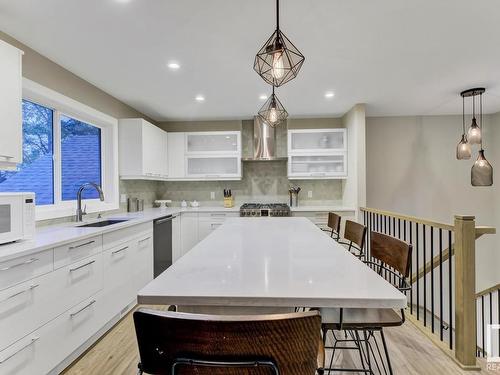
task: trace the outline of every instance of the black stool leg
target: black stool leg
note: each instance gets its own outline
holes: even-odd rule
[[[382,339],[384,349],[388,366],[389,372],[390,375],[393,375],[393,372],[389,354],[388,350],[387,345],[384,334],[383,329],[381,329],[380,332]]]

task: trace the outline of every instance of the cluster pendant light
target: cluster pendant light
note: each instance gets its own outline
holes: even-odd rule
[[[456,155],[458,160],[466,160],[471,158],[472,153],[471,146],[476,144],[479,145],[478,157],[472,167],[471,172],[471,184],[474,186],[491,186],[493,183],[493,169],[491,165],[484,156],[482,126],[483,126],[482,115],[482,96],[485,92],[485,88],[473,88],[475,89],[464,90],[461,94],[463,101],[463,118],[462,125],[463,131],[461,139],[457,146]],[[472,98],[472,107],[473,109],[471,125],[466,136],[465,129],[465,98]],[[479,125],[476,116],[476,97],[479,97],[480,108],[479,111]]]
[[[273,90],[271,96],[262,107],[258,113],[267,123],[273,127],[286,120],[288,114],[274,92],[275,88],[283,85],[296,77],[303,64],[305,58],[300,52],[279,28],[279,0],[276,0],[276,29],[258,52],[254,61],[254,69],[261,77],[264,81],[272,86]]]

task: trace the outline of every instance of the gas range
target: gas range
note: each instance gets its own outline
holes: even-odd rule
[[[264,204],[254,203],[244,203],[240,208],[240,216],[243,217],[268,217],[266,216],[277,217],[290,216],[290,208],[287,204],[279,203]]]

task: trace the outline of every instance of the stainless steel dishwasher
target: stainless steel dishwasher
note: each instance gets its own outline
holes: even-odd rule
[[[154,248],[154,276],[155,278],[169,267],[172,265],[172,225],[173,215],[162,217],[153,221],[154,227],[153,226]]]

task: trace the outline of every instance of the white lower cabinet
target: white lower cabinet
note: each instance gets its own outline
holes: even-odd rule
[[[180,214],[178,214],[173,216],[172,223],[172,261],[174,262],[178,260],[182,255],[182,250],[181,227],[181,218]]]
[[[59,371],[59,367],[70,357],[90,343],[90,339],[131,307],[135,302],[138,290],[145,286],[153,277],[153,240],[152,223],[144,223],[73,243],[57,249],[61,257],[54,257],[52,250],[5,262],[2,267],[16,266],[3,272],[8,276],[3,281],[4,290],[0,290],[0,374],[19,374],[40,375]],[[72,260],[73,250],[76,255],[77,261]],[[54,262],[59,265],[54,269]]]
[[[238,212],[210,212],[205,213],[199,213],[198,234],[198,242],[205,238],[215,230],[221,226],[228,217],[235,217],[240,216]]]
[[[107,303],[102,294],[98,293],[83,301],[32,333],[23,338],[0,353],[0,374],[33,375],[42,375],[48,373],[93,335],[104,325],[104,310]]]
[[[182,213],[181,218],[181,256],[185,255],[188,251],[192,249],[198,242],[198,213]]]

